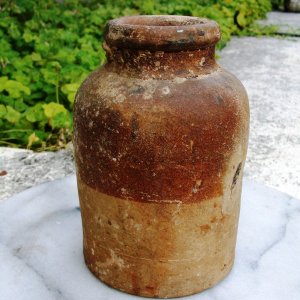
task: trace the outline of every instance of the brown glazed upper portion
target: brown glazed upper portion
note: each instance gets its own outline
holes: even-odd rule
[[[78,177],[89,186],[102,193],[120,198],[146,202],[157,201],[180,201],[188,203],[201,201],[223,195],[224,177],[230,174],[234,183],[234,174],[239,172],[246,154],[248,134],[248,101],[244,88],[235,77],[218,66],[214,57],[214,47],[220,36],[219,28],[215,22],[193,17],[165,16],[134,16],[110,21],[107,28],[105,48],[108,60],[104,66],[92,73],[82,85],[75,99],[74,120],[75,132],[74,137],[75,153]],[[228,163],[235,152],[242,159],[234,164]]]

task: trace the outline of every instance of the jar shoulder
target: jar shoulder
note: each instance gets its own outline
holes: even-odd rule
[[[170,80],[144,79],[123,76],[109,71],[102,67],[91,74],[83,84],[76,97],[74,113],[75,128],[80,124],[101,122],[109,124],[109,128],[124,126],[134,127],[137,122],[141,130],[149,136],[156,135],[168,136],[175,129],[185,135],[192,130],[202,134],[211,132],[207,136],[212,134],[230,135],[235,134],[247,137],[249,129],[249,108],[247,94],[241,82],[232,74],[220,67],[216,72],[192,78],[186,78],[176,77]],[[114,131],[120,131],[117,127]]]
[[[176,77],[168,80],[144,79],[133,77],[126,77],[116,73],[111,72],[104,67],[102,67],[91,74],[82,85],[77,94],[75,101],[75,116],[87,110],[91,110],[98,114],[102,115],[106,111],[114,111],[122,116],[126,119],[130,119],[133,114],[143,114],[145,118],[153,119],[154,115],[160,118],[160,123],[165,119],[179,118],[179,120],[186,119],[193,119],[205,121],[208,123],[230,115],[241,115],[240,122],[249,123],[249,108],[247,94],[242,84],[234,75],[220,67],[216,71],[206,75],[196,76],[192,78],[188,78]]]
[[[96,102],[100,105],[108,105],[117,106],[125,103],[129,104],[138,101],[141,106],[144,102],[157,104],[160,101],[167,103],[172,97],[172,103],[176,104],[176,100],[197,102],[214,100],[217,104],[224,104],[223,101],[234,101],[239,100],[240,104],[247,105],[248,100],[246,92],[241,82],[232,74],[221,67],[217,68],[217,70],[208,74],[195,76],[190,78],[176,77],[166,80],[161,80],[150,78],[146,79],[134,77],[125,76],[109,71],[106,67],[101,67],[89,75],[80,88],[76,98],[76,102],[80,102],[81,105]]]

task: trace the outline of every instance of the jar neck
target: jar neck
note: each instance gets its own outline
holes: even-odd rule
[[[120,74],[134,76],[144,78],[166,79],[178,77],[197,77],[197,76],[210,73],[218,67],[215,60],[215,45],[210,45],[197,50],[171,51],[152,51],[137,49],[131,49],[119,47],[109,47],[105,42],[104,47],[107,54],[107,62],[106,67],[113,71]]]

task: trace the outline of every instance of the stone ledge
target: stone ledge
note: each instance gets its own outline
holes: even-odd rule
[[[0,177],[0,201],[1,201],[25,189],[45,182],[64,177],[75,172],[72,145],[70,144],[67,149],[54,152],[46,152],[36,153],[32,151],[23,149],[19,149],[0,147],[0,174],[3,174]]]

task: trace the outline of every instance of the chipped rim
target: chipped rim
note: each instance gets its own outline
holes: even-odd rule
[[[193,50],[216,44],[220,39],[221,35],[219,26],[216,22],[208,19],[188,16],[162,15],[138,15],[136,16],[127,16],[111,20],[107,24],[105,34],[105,41],[108,46],[133,49],[145,49],[154,51],[159,50],[170,51]]]

